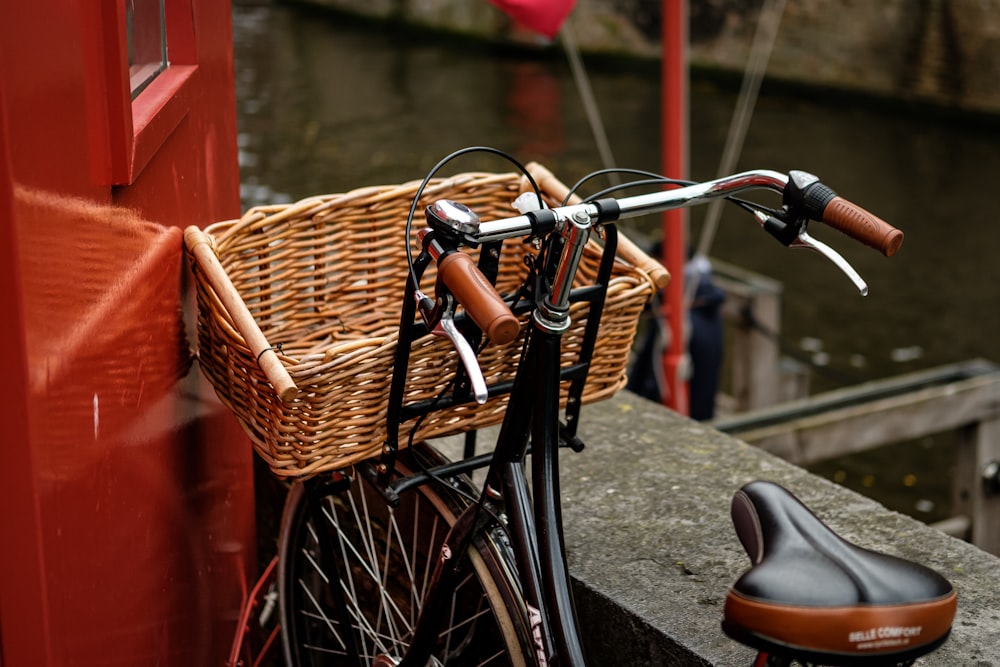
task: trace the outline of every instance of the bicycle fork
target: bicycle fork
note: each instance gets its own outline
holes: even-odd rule
[[[520,529],[528,533],[515,543],[538,546],[534,562],[540,573],[541,586],[531,598],[539,605],[530,621],[542,625],[558,665],[585,665],[566,562],[561,512],[558,457],[559,453],[559,364],[560,337],[556,333],[536,331],[533,340],[535,351],[529,350],[529,365],[537,371],[534,384],[535,397],[532,403],[536,412],[531,422],[532,480],[533,511],[525,506],[511,515],[523,517]],[[507,475],[509,484],[524,480],[523,476]],[[529,554],[520,554],[519,564],[529,558]]]
[[[569,306],[574,277],[593,226],[589,215],[582,211],[567,220],[546,254],[554,264],[540,267],[543,278],[536,283],[536,303],[525,352],[514,384],[499,439],[479,502],[465,510],[451,528],[440,553],[412,641],[401,662],[376,661],[376,665],[413,666],[425,667],[430,659],[448,597],[468,565],[467,553],[475,536],[485,530],[504,513],[500,527],[508,532],[514,550],[536,665],[581,667],[585,664],[565,556],[558,474],[559,429],[562,333],[570,327]],[[532,488],[529,494],[523,468],[530,437],[532,460]],[[613,260],[614,239],[609,246]]]
[[[559,358],[560,336],[556,333],[533,330],[525,362],[534,372],[524,374],[516,387],[480,501],[466,509],[451,528],[440,551],[410,646],[400,663],[381,655],[375,664],[379,667],[428,666],[440,626],[440,621],[450,601],[450,594],[470,567],[468,556],[474,537],[487,531],[502,513],[501,528],[509,533],[514,550],[523,594],[534,663],[542,667],[553,665],[581,667],[585,664],[565,558],[558,476],[559,422]],[[530,436],[532,453],[532,489],[529,495],[524,468],[525,444]]]

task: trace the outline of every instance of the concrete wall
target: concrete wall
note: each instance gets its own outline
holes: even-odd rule
[[[598,665],[644,665],[748,667],[753,652],[727,638],[719,628],[727,588],[750,566],[729,520],[729,504],[735,490],[753,479],[766,479],[786,486],[841,535],[862,546],[921,562],[943,573],[956,587],[960,603],[948,643],[918,663],[923,667],[1000,667],[1000,589],[996,582],[1000,560],[991,555],[772,456],[625,392],[613,399],[584,408],[580,432],[587,446],[579,455],[566,450],[561,455],[563,509],[570,562],[590,663]]]
[[[966,111],[992,113],[1000,112],[1000,0],[786,0],[768,72],[769,77],[799,84],[837,89]],[[377,18],[391,19],[494,39],[510,39],[541,44],[537,38],[512,30],[505,16],[485,0],[294,0],[299,2]],[[659,55],[660,0],[577,0],[570,24],[583,51],[653,58]],[[742,73],[764,0],[701,0],[690,2],[690,62],[695,66]]]
[[[996,583],[1000,560],[996,557],[762,451],[624,391],[612,399],[584,407],[579,432],[587,447],[580,453],[561,449],[560,462],[564,525],[570,569],[589,664],[685,667],[749,667],[755,652],[727,637],[720,628],[724,601],[730,585],[751,565],[730,522],[730,501],[740,486],[758,478],[778,483],[792,491],[838,534],[861,546],[919,562],[937,570],[952,582],[960,598],[951,636],[941,648],[920,660],[920,667],[1000,667],[1000,588]],[[438,443],[455,457],[462,451],[460,435]],[[494,427],[482,438],[482,443],[497,435]]]

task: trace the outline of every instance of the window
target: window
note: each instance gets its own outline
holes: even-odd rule
[[[131,98],[135,99],[159,73],[163,72],[168,66],[168,58],[164,0],[126,0],[126,21],[127,45]]]
[[[92,179],[100,185],[127,185],[132,184],[190,110],[192,83],[197,71],[197,51],[194,28],[194,0],[89,0],[83,3],[84,34],[91,36],[84,51],[88,97],[87,106]]]

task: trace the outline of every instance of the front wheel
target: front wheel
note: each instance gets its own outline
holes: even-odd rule
[[[404,493],[397,508],[388,507],[379,492],[359,474],[347,490],[321,497],[319,523],[315,519],[302,482],[293,486],[286,503],[280,534],[278,579],[283,645],[287,667],[353,665],[396,664],[409,644],[445,535],[468,500],[453,489],[473,490],[464,477],[449,479],[449,486],[429,485]],[[452,594],[433,653],[430,665],[525,665],[528,633],[524,607],[507,558],[490,538],[478,535],[468,552],[468,572]],[[429,459],[439,456],[427,445],[416,445],[405,453],[411,466],[416,455]],[[325,558],[320,547],[325,543],[331,545],[334,558]],[[396,465],[403,475],[407,472],[406,463]],[[352,643],[359,655],[349,655]],[[333,569],[323,566],[334,561]],[[330,540],[320,537],[323,530]]]

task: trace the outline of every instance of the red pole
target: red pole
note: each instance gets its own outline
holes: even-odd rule
[[[662,11],[662,154],[663,174],[673,178],[685,178],[688,170],[687,117],[687,0],[663,0]],[[683,375],[686,353],[684,293],[684,275],[687,216],[685,208],[663,213],[663,262],[673,278],[666,289],[664,304],[671,339],[662,359],[665,387],[662,403],[682,414],[689,414],[686,379]]]

